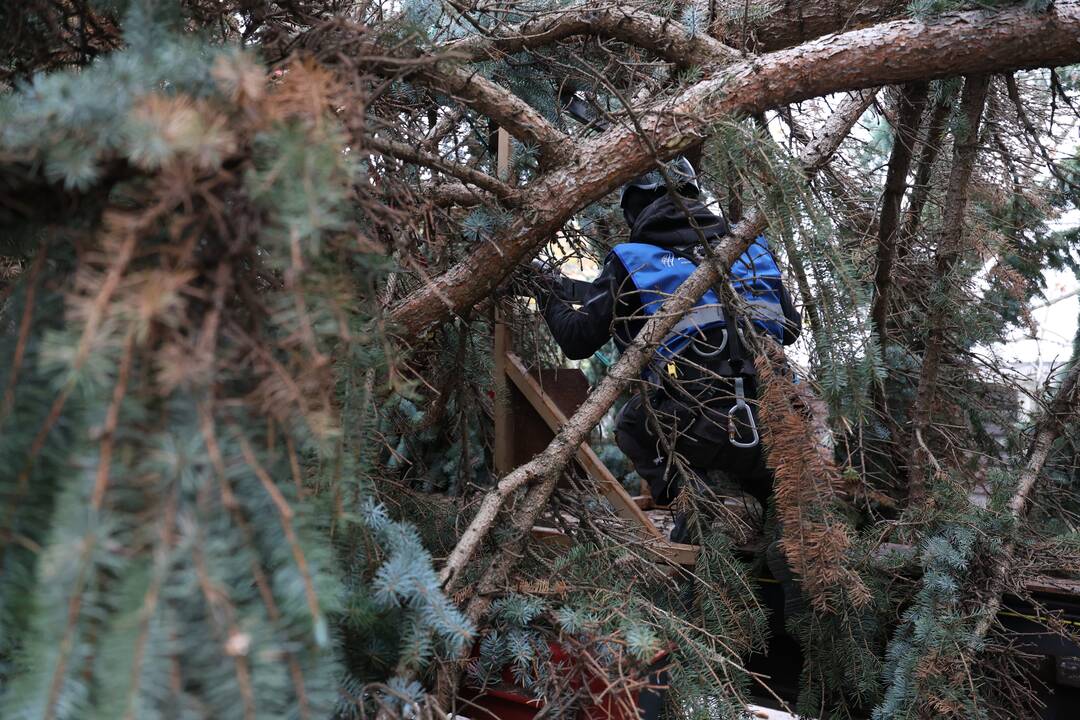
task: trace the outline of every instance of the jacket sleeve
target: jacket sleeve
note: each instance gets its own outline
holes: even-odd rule
[[[621,268],[617,260],[609,258],[600,276],[592,282],[591,288],[580,306],[576,307],[556,294],[551,292],[537,298],[544,317],[554,338],[568,358],[576,360],[588,358],[599,349],[611,338],[615,304],[618,272]]]
[[[802,325],[802,319],[801,314],[795,307],[786,285],[781,285],[780,298],[782,310],[785,318],[784,322],[783,345],[791,345],[797,340],[801,333]]]

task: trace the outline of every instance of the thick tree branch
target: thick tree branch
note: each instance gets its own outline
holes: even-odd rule
[[[457,183],[438,183],[423,189],[425,196],[435,207],[446,207],[454,205],[462,207],[472,207],[494,201],[491,197],[477,192],[463,184]]]
[[[516,265],[556,234],[572,214],[649,168],[655,160],[648,149],[651,143],[667,159],[699,141],[719,120],[837,91],[960,74],[1057,65],[1080,61],[1080,1],[1059,2],[1045,13],[1016,9],[993,12],[976,11],[944,14],[930,23],[905,19],[826,38],[725,68],[673,99],[645,110],[642,123],[650,143],[643,142],[632,128],[615,128],[581,147],[564,165],[539,177],[523,192],[522,207],[528,209],[492,243],[485,243],[450,270],[405,298],[391,313],[404,338],[411,338],[487,296]]]
[[[953,311],[951,288],[956,283],[952,273],[963,254],[964,222],[970,183],[978,148],[978,134],[990,76],[978,75],[966,78],[961,98],[961,111],[964,122],[954,141],[953,163],[946,193],[944,214],[938,240],[935,262],[935,284],[928,311],[926,343],[912,415],[912,435],[908,457],[909,479],[908,483],[909,501],[912,505],[921,504],[924,499],[928,466],[932,460],[927,444],[938,383],[938,377],[946,338],[947,322]]]
[[[828,162],[833,156],[841,143],[848,135],[854,125],[874,100],[879,90],[877,87],[852,93],[812,135],[799,153],[798,164],[806,178],[810,179],[817,173],[825,168]]]
[[[820,182],[839,207],[835,219],[839,227],[854,235],[861,236],[870,231],[876,221],[876,217],[858,199],[849,179],[834,168],[831,163],[824,163],[819,170]],[[780,117],[786,122],[793,137],[800,142],[807,143],[808,135],[794,120],[789,111],[781,110]]]
[[[517,25],[502,27],[489,37],[477,36],[447,44],[443,49],[472,61],[484,60],[502,54],[509,54],[550,45],[573,36],[598,36],[616,39],[644,48],[681,67],[698,66],[732,62],[740,58],[739,53],[706,34],[691,34],[681,23],[634,8],[611,5],[597,7],[596,3],[585,4],[538,16]]]
[[[573,151],[573,145],[569,137],[552,125],[534,108],[500,85],[466,68],[422,68],[408,78],[438,92],[447,94],[460,101],[472,109],[494,120],[497,124],[523,143],[536,146],[542,159],[549,164],[563,159]]]
[[[928,86],[927,82],[916,82],[903,87],[897,101],[897,123],[894,133],[894,141],[888,164],[878,226],[877,261],[874,283],[874,295],[871,308],[871,320],[883,354],[888,342],[886,327],[895,252],[902,202],[906,189],[914,148],[927,98]],[[884,401],[884,394],[879,392],[877,400]],[[879,410],[884,411],[884,402],[879,402]]]
[[[898,17],[906,13],[909,6],[908,0],[789,0],[782,3],[753,26],[749,26],[742,15],[743,3],[735,3],[729,11],[719,13],[713,26],[713,35],[732,47],[749,49],[759,52],[774,51],[804,43],[827,34],[841,32]]]
[[[320,62],[328,66],[363,67],[363,73],[376,73],[385,77],[411,82],[436,92],[453,97],[469,108],[493,120],[521,142],[536,146],[542,158],[549,162],[563,158],[573,150],[570,139],[545,119],[542,114],[507,89],[466,67],[461,67],[461,62],[442,53],[423,54],[389,51],[375,43],[368,27],[337,16],[305,34],[297,40],[297,47],[314,50]],[[327,35],[335,36],[334,53],[319,52]]]

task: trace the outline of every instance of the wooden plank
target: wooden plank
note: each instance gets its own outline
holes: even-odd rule
[[[495,392],[494,413],[494,464],[496,472],[501,476],[513,471],[513,419],[510,412],[510,400],[506,379],[506,355],[510,348],[509,332],[497,304],[494,313],[494,367],[493,388]],[[509,172],[510,138],[506,130],[499,128],[497,133],[496,164],[497,173],[503,181],[507,180]]]
[[[497,134],[497,160],[496,167],[498,179],[509,184],[510,179],[509,175],[510,135],[506,130],[500,127]]]
[[[684,566],[692,566],[696,563],[700,550],[700,546],[680,543],[675,543],[664,539],[647,543],[647,548],[656,554],[657,560],[662,560]]]
[[[559,547],[568,548],[573,546],[571,538],[565,534],[561,529],[537,525],[532,528],[531,534],[534,539],[540,541],[541,543],[554,545]]]
[[[650,536],[663,539],[660,532],[589,446],[583,443],[578,450],[576,458],[588,474],[595,479],[601,492],[612,504],[619,515],[642,527]],[[523,361],[515,353],[509,352],[506,355],[506,372],[508,377],[529,400],[552,430],[557,433],[567,421],[566,416],[546,395],[535,380],[529,373]]]
[[[531,402],[513,383],[508,381],[508,389],[511,400],[510,407],[513,424],[513,451],[512,462],[515,467],[524,464],[546,449],[555,434]],[[571,368],[551,369],[530,368],[529,374],[544,392],[545,396],[559,408],[566,417],[571,417],[588,395],[591,389],[588,380],[580,370]],[[566,487],[565,476],[560,479],[560,487]]]
[[[504,476],[513,470],[514,423],[510,408],[510,389],[507,382],[506,358],[509,347],[509,330],[502,320],[500,312],[496,308],[494,327],[494,366],[493,385],[495,396],[493,405],[494,421],[494,465],[496,473],[500,476]]]

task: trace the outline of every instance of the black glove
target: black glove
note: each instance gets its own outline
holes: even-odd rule
[[[529,266],[521,266],[517,268],[505,285],[504,293],[511,295],[536,298],[539,303],[551,294],[553,281],[550,269],[540,261],[534,259]]]

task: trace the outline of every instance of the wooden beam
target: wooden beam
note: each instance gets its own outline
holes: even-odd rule
[[[664,537],[644,512],[589,446],[583,443],[578,450],[576,458],[580,465],[597,483],[598,489],[612,504],[619,515],[633,524],[641,527],[646,535],[646,548],[659,559],[681,565],[694,565],[699,551],[699,546],[670,542]],[[512,352],[506,352],[505,363],[507,376],[535,408],[553,432],[557,433],[567,420],[566,416],[544,391],[530,373],[521,358]]]
[[[598,489],[612,504],[619,515],[642,527],[653,537],[662,537],[659,531],[590,447],[583,443],[578,450],[576,458],[586,472],[597,481]],[[563,412],[544,392],[534,377],[530,375],[522,359],[513,352],[507,352],[506,357],[506,373],[509,378],[536,409],[554,433],[558,433],[567,420]]]
[[[506,379],[506,356],[510,349],[509,332],[496,302],[494,313],[493,384],[495,399],[493,404],[494,420],[494,465],[496,473],[501,476],[512,471],[513,445],[513,421],[510,410],[510,397]],[[497,173],[504,182],[509,175],[509,157],[510,147],[509,134],[500,127],[497,133]]]
[[[494,465],[497,475],[502,476],[513,470],[514,423],[511,413],[510,389],[507,382],[507,355],[509,351],[509,332],[500,312],[497,308],[494,314],[494,350],[493,387],[495,396],[493,405],[494,423]]]

